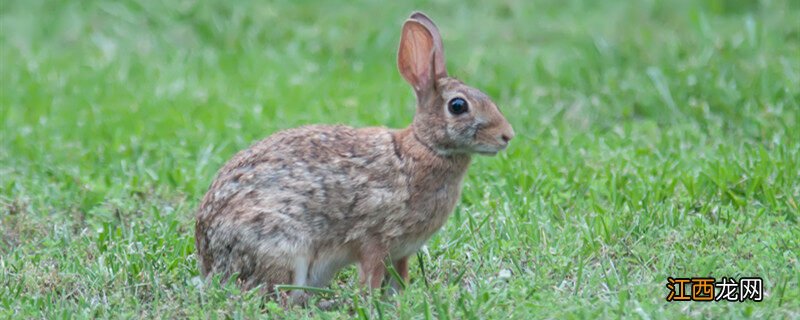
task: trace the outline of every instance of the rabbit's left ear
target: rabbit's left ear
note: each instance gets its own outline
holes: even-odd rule
[[[409,18],[419,21],[430,33],[432,37],[434,48],[434,72],[437,79],[447,77],[445,58],[442,39],[438,28],[432,20],[422,12],[414,12]]]
[[[441,40],[438,30],[426,16],[424,20],[420,20],[413,17],[408,19],[403,26],[398,54],[398,69],[408,83],[413,87],[418,97],[424,96],[434,92],[436,80],[447,76],[445,69]]]

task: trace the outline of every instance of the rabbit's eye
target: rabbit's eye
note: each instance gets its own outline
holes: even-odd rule
[[[448,108],[450,113],[455,115],[459,115],[467,112],[469,108],[467,102],[462,98],[455,98],[451,100],[450,100],[448,104]]]

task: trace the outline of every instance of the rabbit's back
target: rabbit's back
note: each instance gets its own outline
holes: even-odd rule
[[[197,215],[198,254],[204,274],[213,270],[226,275],[247,273],[275,273],[292,267],[292,258],[305,249],[312,258],[316,252],[338,252],[328,262],[334,268],[349,263],[357,257],[350,257],[350,246],[356,246],[366,239],[403,234],[403,230],[384,230],[407,211],[409,192],[408,188],[410,176],[406,173],[391,130],[381,128],[368,128],[358,129],[342,126],[310,126],[279,132],[238,153],[221,169],[202,202]],[[287,274],[267,275],[271,282],[287,282]],[[253,270],[243,270],[248,263]],[[236,258],[243,255],[249,258]]]

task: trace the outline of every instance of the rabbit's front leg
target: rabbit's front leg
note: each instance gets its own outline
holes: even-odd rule
[[[406,256],[394,262],[394,267],[395,269],[398,273],[403,282],[407,284],[409,279],[408,268],[408,262],[409,256]]]
[[[372,290],[376,290],[380,289],[386,270],[384,262],[387,255],[386,250],[379,246],[373,246],[369,246],[362,250],[358,264],[359,276],[361,287],[367,287]]]
[[[408,283],[409,278],[408,269],[408,261],[409,257],[407,256],[396,260],[392,261],[393,266],[399,278],[395,276],[390,274],[386,276],[386,281],[390,286],[388,293],[392,295],[399,293]]]

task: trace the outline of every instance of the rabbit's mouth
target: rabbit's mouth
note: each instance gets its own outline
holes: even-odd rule
[[[470,146],[471,152],[486,156],[493,156],[502,151],[507,149],[510,143],[509,142],[510,138],[508,138],[504,135],[500,138],[494,139],[494,136],[484,135],[483,136],[479,136],[474,139],[472,145]]]
[[[504,146],[488,147],[481,147],[476,149],[475,152],[481,155],[488,156],[494,156],[496,155],[501,151],[505,150],[507,145],[502,145]]]

